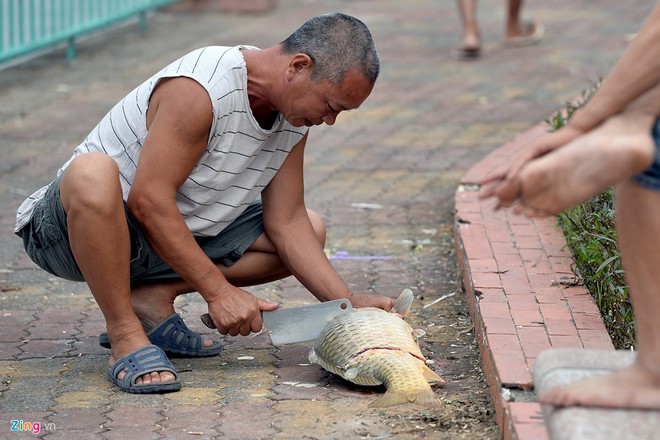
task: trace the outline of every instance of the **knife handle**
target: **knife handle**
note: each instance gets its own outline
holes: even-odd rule
[[[211,329],[216,329],[216,327],[208,313],[205,313],[200,316],[201,321],[202,321],[205,326]]]
[[[205,313],[200,316],[201,321],[202,321],[205,326],[211,329],[216,329],[216,327],[208,313]],[[262,316],[263,318],[263,314],[262,312]]]

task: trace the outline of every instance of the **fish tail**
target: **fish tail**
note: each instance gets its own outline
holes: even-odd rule
[[[369,406],[372,407],[387,407],[407,403],[412,403],[424,406],[439,406],[442,402],[435,394],[431,388],[429,388],[414,392],[402,392],[394,390],[388,390],[381,396],[372,402]]]
[[[402,316],[400,317],[405,317],[409,314],[414,297],[413,292],[409,289],[405,288],[402,292],[396,301],[393,307],[392,311]]]
[[[446,380],[441,377],[427,366],[425,364],[422,369],[422,372],[425,378],[429,383],[433,383],[439,386],[443,386],[446,385]]]

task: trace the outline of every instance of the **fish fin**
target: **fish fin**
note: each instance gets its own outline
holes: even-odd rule
[[[441,377],[435,372],[427,366],[425,364],[422,369],[422,372],[427,382],[437,384],[435,385],[443,386],[447,383],[446,380]]]
[[[386,391],[384,394],[372,402],[368,407],[388,407],[406,403],[412,403],[425,406],[438,406],[443,402],[438,398],[436,396],[431,388],[427,388],[417,392],[399,392],[391,390]]]
[[[356,378],[357,377],[359,373],[359,369],[356,367],[352,367],[345,371],[343,377],[348,380],[352,380]]]
[[[308,355],[308,359],[310,363],[318,365],[320,365],[320,361],[318,356],[314,348],[312,348],[309,353]]]
[[[413,292],[409,289],[405,288],[402,292],[396,301],[393,307],[392,311],[399,314],[402,318],[408,316],[414,297]]]
[[[427,333],[422,329],[417,329],[413,330],[412,334],[415,339],[417,339],[424,336]]]

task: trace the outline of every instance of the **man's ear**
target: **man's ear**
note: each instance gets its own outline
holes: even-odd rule
[[[291,59],[287,71],[287,75],[290,80],[295,76],[301,74],[310,74],[313,66],[313,61],[309,55],[302,53],[296,53]]]

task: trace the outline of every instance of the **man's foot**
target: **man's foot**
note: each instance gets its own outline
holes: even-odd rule
[[[651,374],[636,364],[631,367],[623,369],[611,374],[607,374],[576,382],[564,388],[553,389],[540,394],[539,403],[561,407],[574,406],[635,409],[660,410],[660,378]]]
[[[117,386],[122,391],[130,393],[137,393],[141,394],[154,393],[163,393],[181,390],[181,382],[176,378],[177,373],[175,368],[161,349],[154,345],[149,345],[138,349],[121,358],[110,367],[107,374],[109,380]],[[175,380],[161,381],[146,381],[142,379],[147,376],[152,372],[168,373],[174,376]]]
[[[542,24],[534,21],[530,21],[528,22],[520,22],[507,28],[505,36],[504,45],[508,47],[521,47],[535,44],[541,41],[545,34],[545,29]]]
[[[148,332],[159,325],[175,313],[174,304],[177,294],[168,284],[142,284],[131,287],[131,298],[133,309],[143,325],[145,332]],[[214,346],[213,340],[204,338],[203,343],[204,348],[209,348]]]
[[[463,32],[460,46],[452,51],[452,58],[459,60],[473,60],[479,58],[481,54],[481,39],[478,27],[475,25],[466,25]]]
[[[568,144],[527,163],[520,172],[522,209],[517,209],[532,217],[554,215],[606,190],[607,188],[648,168],[655,158],[655,147],[651,134],[652,118],[633,114],[623,114],[611,118],[601,126]]]
[[[465,46],[454,49],[452,53],[452,58],[460,61],[469,60],[474,60],[478,59],[481,55],[481,51],[480,47],[466,47]]]
[[[143,330],[138,327],[132,331],[129,329],[123,329],[122,336],[118,338],[116,337],[111,337],[112,345],[112,353],[109,359],[109,366],[112,367],[119,360],[141,348],[152,345]],[[140,376],[135,381],[136,385],[164,383],[177,381],[175,375],[169,371],[153,371]],[[126,373],[125,371],[121,371],[115,375],[117,379],[121,381]],[[120,331],[116,331],[111,333],[116,335]]]

